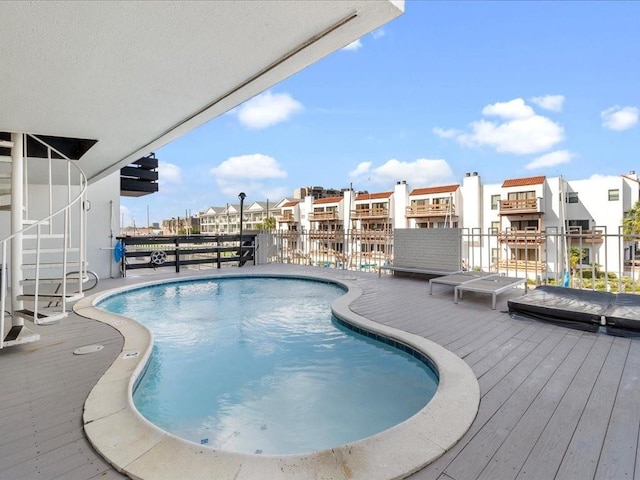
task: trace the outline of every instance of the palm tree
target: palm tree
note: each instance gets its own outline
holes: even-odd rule
[[[629,248],[630,252],[630,256],[633,260],[637,250],[637,243],[640,238],[640,199],[634,205],[627,213],[622,223],[624,239],[632,242]],[[635,268],[635,260],[633,264]]]
[[[635,203],[635,204],[627,213],[623,221],[623,232],[627,240],[629,240],[640,235],[640,200]]]
[[[269,217],[266,219],[258,226],[259,230],[264,231],[270,231],[275,229],[276,225],[276,219],[273,217]]]
[[[574,273],[578,264],[586,257],[587,253],[587,249],[582,249],[582,250],[574,246],[570,248],[570,253],[569,257],[571,272]]]

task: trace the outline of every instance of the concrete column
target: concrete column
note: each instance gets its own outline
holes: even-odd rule
[[[23,158],[24,145],[22,133],[12,133],[12,140],[13,144],[12,155],[11,202],[11,233],[14,234],[23,228],[23,207],[24,203],[23,196],[24,163]],[[22,240],[22,234],[17,234],[12,238],[11,245],[11,285],[12,307],[13,311],[19,310],[23,308],[23,300],[17,300],[17,296],[22,294],[22,287],[21,283],[22,277],[23,249]],[[13,325],[17,326],[25,324],[23,319],[13,315],[12,317]]]

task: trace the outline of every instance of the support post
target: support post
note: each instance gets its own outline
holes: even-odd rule
[[[22,133],[12,133],[13,148],[11,153],[12,159],[11,194],[11,233],[13,234],[20,231],[23,227],[23,216],[24,197],[23,193],[24,163],[23,159],[24,151],[24,137]],[[21,283],[22,277],[23,248],[22,241],[22,234],[18,234],[11,239],[11,280],[12,312],[23,309],[23,301],[18,299],[18,295],[22,295],[22,287]],[[12,322],[13,326],[24,326],[24,320],[16,315],[12,315]]]

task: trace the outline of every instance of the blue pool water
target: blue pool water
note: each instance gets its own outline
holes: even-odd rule
[[[136,319],[152,330],[155,340],[151,361],[134,394],[135,405],[147,419],[162,428],[186,439],[229,451],[272,454],[303,453],[339,445],[372,435],[403,421],[425,406],[437,389],[437,377],[429,367],[409,354],[345,328],[332,317],[329,305],[345,291],[334,284],[304,280],[276,278],[226,278],[161,284],[111,296],[99,303],[99,308]]]

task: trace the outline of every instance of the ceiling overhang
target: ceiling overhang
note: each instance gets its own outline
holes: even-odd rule
[[[272,1],[231,1],[183,2],[127,1],[93,2],[3,2],[0,18],[0,55],[3,73],[0,77],[0,130],[98,141],[78,160],[90,181],[104,177],[243,102],[401,14],[404,7],[404,1],[368,0]]]

